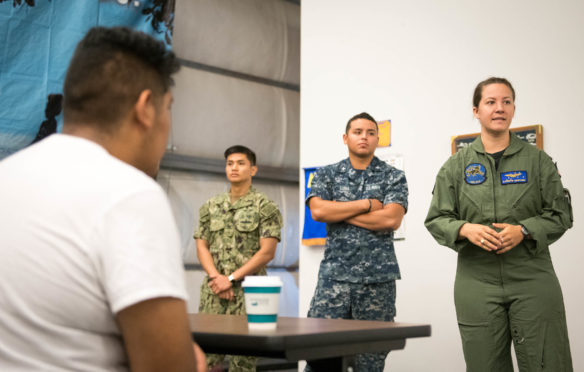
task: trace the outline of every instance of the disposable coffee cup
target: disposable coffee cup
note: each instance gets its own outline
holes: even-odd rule
[[[275,330],[277,325],[277,317],[280,293],[282,286],[282,282],[278,276],[246,276],[242,284],[244,294],[249,330]]]

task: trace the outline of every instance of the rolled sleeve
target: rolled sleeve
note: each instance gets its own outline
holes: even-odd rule
[[[260,209],[260,219],[259,234],[261,238],[270,238],[268,237],[276,238],[279,242],[281,239],[281,229],[283,225],[281,213],[275,204],[270,201],[268,201],[262,205]]]
[[[326,168],[321,168],[316,171],[312,180],[310,190],[306,198],[305,203],[309,208],[309,202],[310,198],[314,197],[318,197],[324,200],[332,200],[331,177],[328,173]]]
[[[388,179],[387,193],[386,194],[383,203],[385,205],[395,203],[402,205],[407,213],[408,207],[408,194],[409,194],[407,182],[404,171],[393,169],[393,171]]]
[[[209,241],[209,229],[210,219],[209,208],[208,203],[204,203],[199,210],[199,223],[197,228],[194,234],[194,239],[200,239],[204,240]]]

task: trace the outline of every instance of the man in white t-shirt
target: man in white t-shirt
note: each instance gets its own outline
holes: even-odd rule
[[[173,53],[165,48],[164,44],[142,33],[125,28],[92,28],[77,47],[68,70],[64,86],[64,119],[63,134],[55,134],[3,160],[0,167],[0,371],[59,371],[63,370],[122,371],[205,371],[205,355],[192,341],[185,305],[186,295],[178,234],[166,196],[154,179],[167,143],[170,124],[172,74],[179,69]]]

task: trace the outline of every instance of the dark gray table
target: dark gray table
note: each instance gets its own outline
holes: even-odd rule
[[[349,367],[353,367],[353,355],[367,352],[376,352],[403,349],[407,338],[420,337],[427,337],[431,335],[431,326],[426,324],[415,324],[391,322],[308,318],[278,317],[277,329],[273,331],[249,331],[246,316],[199,314],[189,314],[191,329],[193,337],[206,353],[212,353],[236,355],[247,355],[286,359],[292,361],[307,360],[314,369],[330,371],[334,370],[347,371]]]

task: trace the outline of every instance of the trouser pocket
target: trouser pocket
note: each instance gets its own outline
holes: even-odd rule
[[[461,337],[465,361],[468,372],[513,372],[513,367],[510,352],[510,342],[507,325],[496,318],[489,322],[481,322],[463,321],[459,320],[458,324]]]
[[[537,320],[528,322],[512,322],[511,327],[511,333],[517,358],[517,362],[521,372],[534,372],[538,371],[563,372],[569,372],[573,371],[571,356],[566,324],[564,319],[541,320]]]

